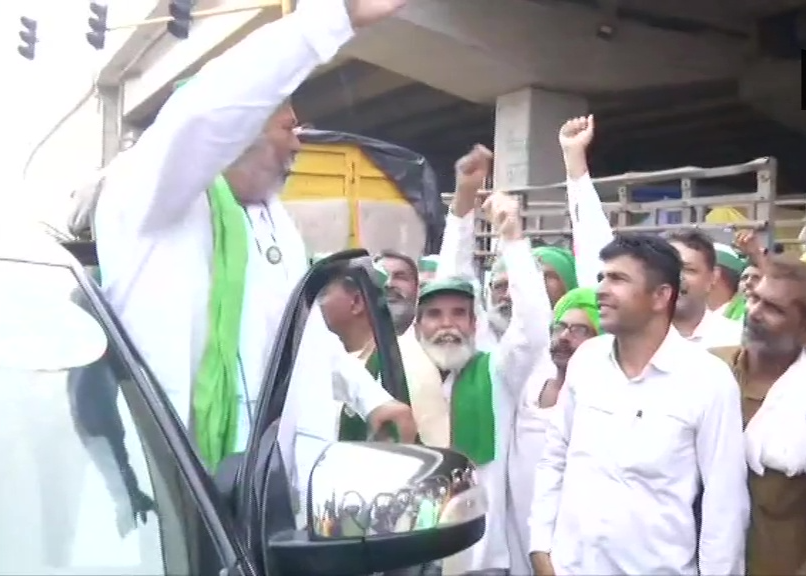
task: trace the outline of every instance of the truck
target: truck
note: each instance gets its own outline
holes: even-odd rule
[[[344,132],[304,129],[298,133],[302,147],[293,164],[282,195],[285,207],[298,226],[310,254],[325,253],[361,247],[373,253],[391,249],[415,258],[423,254],[438,252],[444,227],[444,211],[434,171],[426,159],[418,153],[384,141]],[[68,218],[67,227],[75,242],[92,243],[92,221],[97,198],[103,189],[106,167],[93,174],[81,185],[70,192],[74,208]]]
[[[758,232],[768,249],[802,255],[806,244],[806,194],[779,194],[777,187],[777,163],[774,158],[766,157],[739,164],[708,168],[690,166],[650,172],[633,172],[592,179],[603,202],[603,208],[615,232],[660,233],[677,229],[695,227],[707,231],[715,241],[731,245],[736,231],[749,229]],[[501,190],[519,197],[525,234],[536,245],[559,245],[571,248],[572,235],[569,209],[564,197],[566,182],[561,182],[547,185],[516,187]],[[476,258],[480,270],[488,271],[495,257],[494,235],[486,221],[479,218],[475,224]],[[453,194],[443,194],[443,201],[449,203]],[[486,197],[492,190],[484,190],[479,194]],[[561,201],[544,199],[558,197]]]

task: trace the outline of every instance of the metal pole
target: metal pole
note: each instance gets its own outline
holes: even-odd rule
[[[236,7],[222,8],[216,8],[196,11],[190,14],[195,19],[202,19],[221,15],[260,10],[268,8],[280,7],[285,15],[291,8],[289,0],[270,0],[260,4]],[[174,20],[172,16],[164,16],[111,26],[107,28],[107,31],[112,31],[135,28],[151,25],[161,24],[165,24]]]

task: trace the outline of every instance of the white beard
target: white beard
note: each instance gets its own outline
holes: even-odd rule
[[[509,326],[511,320],[511,316],[502,312],[498,307],[490,306],[487,312],[487,318],[493,330],[499,337],[504,334]]]
[[[463,368],[468,363],[475,353],[475,345],[474,338],[471,337],[460,343],[435,343],[422,338],[419,340],[424,351],[438,369],[449,372],[457,372]]]

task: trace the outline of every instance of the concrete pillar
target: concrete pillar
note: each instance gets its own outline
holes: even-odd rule
[[[558,142],[558,131],[564,121],[571,117],[586,114],[588,109],[586,100],[579,96],[547,91],[534,88],[526,88],[515,92],[499,96],[496,101],[494,186],[498,188],[508,188],[524,186],[536,186],[564,181],[565,173],[562,157]],[[559,190],[540,193],[532,192],[527,196],[530,201],[547,201],[565,203],[564,193]],[[552,218],[542,224],[551,228],[564,228],[564,218]],[[525,224],[533,230],[535,221],[531,219]],[[545,240],[556,241],[560,239],[554,236]]]

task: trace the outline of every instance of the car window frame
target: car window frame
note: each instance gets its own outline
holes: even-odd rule
[[[220,576],[271,576],[267,573],[259,574],[230,513],[218,493],[211,477],[199,459],[182,424],[164,391],[136,348],[98,286],[80,265],[11,257],[0,255],[0,261],[66,269],[75,277],[78,288],[82,293],[118,356],[121,366],[127,370],[147,410],[163,439],[176,459],[175,463],[188,494],[192,499],[223,564]]]

